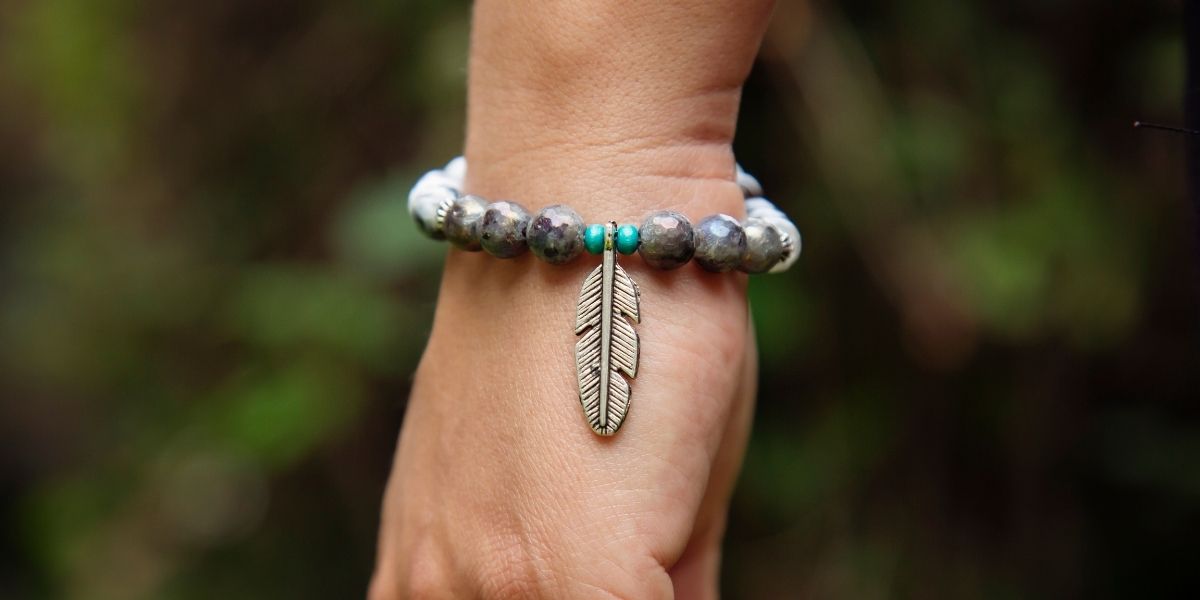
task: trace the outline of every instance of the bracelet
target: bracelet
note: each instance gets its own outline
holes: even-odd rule
[[[637,285],[617,262],[617,255],[639,253],[646,264],[659,269],[675,269],[694,259],[701,268],[716,273],[737,269],[748,273],[783,272],[797,260],[803,244],[798,230],[788,217],[762,196],[760,182],[737,166],[736,179],[744,194],[747,219],[740,223],[730,215],[718,214],[704,218],[693,227],[687,216],[665,209],[648,214],[639,226],[610,222],[585,226],[578,213],[566,205],[550,205],[532,215],[518,203],[507,201],[488,202],[479,196],[462,194],[467,165],[464,157],[457,157],[441,169],[432,170],[419,179],[408,196],[408,210],[422,232],[436,240],[446,239],[461,250],[486,252],[499,258],[514,258],[528,250],[550,264],[567,264],[585,252],[602,255],[602,261],[584,280],[577,302],[575,334],[580,337],[575,348],[579,398],[587,422],[595,433],[609,437],[623,424],[630,402],[629,383],[619,374],[635,379],[640,348],[638,335],[629,321],[640,323],[640,295]]]
[[[586,250],[593,255],[603,252],[603,224],[585,226],[577,212],[564,205],[547,206],[534,216],[516,202],[502,201],[489,204],[478,196],[461,194],[467,162],[460,156],[441,169],[432,170],[419,179],[409,194],[408,209],[420,229],[431,238],[448,241],[466,251],[485,251],[499,258],[513,258],[529,250],[550,264],[566,264]],[[702,268],[716,273],[739,269],[747,273],[780,272],[787,270],[800,255],[801,237],[795,225],[765,197],[757,180],[737,167],[737,181],[744,194],[747,217],[743,224],[724,214],[710,215],[693,227],[685,215],[667,210],[650,213],[639,227],[623,224],[617,229],[617,251],[628,256],[636,250],[647,264],[658,269],[674,269],[694,258]]]

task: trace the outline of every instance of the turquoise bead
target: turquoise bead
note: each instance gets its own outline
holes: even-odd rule
[[[619,252],[624,255],[629,255],[636,251],[638,247],[638,231],[635,226],[626,224],[618,227],[616,234],[616,245]]]
[[[599,254],[603,251],[604,247],[605,229],[603,225],[597,224],[592,224],[587,227],[585,231],[584,238],[585,246],[588,252],[592,254]]]

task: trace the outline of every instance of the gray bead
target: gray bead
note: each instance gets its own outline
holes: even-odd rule
[[[677,212],[665,210],[653,213],[647,216],[639,228],[640,245],[639,252],[644,262],[653,267],[666,270],[677,268],[687,263],[692,257],[695,251],[693,228],[687,217]]]
[[[742,255],[740,270],[754,274],[767,272],[779,262],[784,256],[784,247],[782,238],[778,229],[763,219],[749,218],[742,227],[746,242],[746,248]]]
[[[732,216],[717,214],[705,218],[697,224],[694,232],[695,250],[695,260],[703,269],[714,272],[725,272],[738,268],[746,248],[746,239],[741,226]]]
[[[552,205],[544,208],[535,215],[527,228],[526,242],[529,248],[535,255],[551,264],[565,264],[578,256],[584,251],[583,233],[584,225],[580,216],[570,207],[563,205]]]
[[[492,255],[501,258],[512,258],[526,252],[526,230],[532,218],[525,208],[515,202],[500,201],[488,205],[480,221],[479,230],[480,243],[483,249]]]
[[[445,216],[443,227],[446,239],[460,249],[478,252],[481,248],[479,236],[479,225],[487,205],[482,198],[472,195],[468,195],[457,199]]]

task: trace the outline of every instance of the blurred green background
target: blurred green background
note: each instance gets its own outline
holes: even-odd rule
[[[732,511],[722,586],[728,598],[1156,598],[1188,595],[1200,560],[1200,366],[1195,219],[1183,192],[1185,139],[1129,127],[1134,118],[1180,123],[1184,65],[1179,2],[783,1],[745,93],[737,154],[805,234],[805,255],[788,275],[753,279],[751,292],[762,350],[762,390],[755,432]],[[10,0],[0,4],[0,459],[0,596],[7,598],[349,598],[362,596],[372,563],[378,506],[412,373],[428,331],[444,247],[421,238],[405,214],[405,192],[421,171],[458,153],[462,136],[469,4],[421,0],[269,1]]]

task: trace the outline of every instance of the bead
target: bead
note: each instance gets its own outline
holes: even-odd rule
[[[753,197],[745,199],[745,205],[747,218],[760,218],[768,220],[777,219],[787,219],[786,215],[780,211],[769,201],[761,197]]]
[[[602,224],[593,224],[587,226],[584,236],[585,247],[588,252],[592,254],[599,254],[604,250],[605,228]]]
[[[431,238],[440,240],[445,238],[438,217],[439,208],[444,206],[448,208],[458,197],[458,190],[454,187],[456,183],[437,171],[431,171],[423,176],[414,186],[408,197],[408,211],[422,232]]]
[[[650,214],[644,220],[640,229],[641,242],[639,252],[643,260],[652,267],[667,270],[677,268],[687,263],[692,257],[695,250],[692,225],[687,217],[677,212],[665,210]]]
[[[802,237],[795,225],[786,217],[769,221],[780,231],[785,251],[784,256],[768,273],[778,273],[788,270],[798,259],[802,250]]]
[[[442,223],[438,218],[438,211],[448,207],[454,202],[456,194],[445,188],[442,193],[425,194],[414,199],[409,206],[410,214],[418,226],[419,230],[427,236],[435,240],[441,240],[445,239]]]
[[[616,233],[616,247],[619,252],[624,255],[629,255],[636,251],[638,247],[638,231],[636,227],[632,225],[626,224],[618,227]]]
[[[487,205],[482,198],[472,195],[467,195],[456,200],[445,216],[443,227],[446,239],[460,249],[471,251],[479,251],[481,247],[479,237],[479,225]]]
[[[480,246],[490,254],[499,258],[511,258],[526,252],[526,232],[531,216],[525,208],[515,202],[500,201],[488,205],[481,219],[479,226]]]
[[[746,240],[740,224],[732,216],[717,214],[705,218],[697,224],[694,234],[695,242],[695,260],[703,269],[713,272],[726,272],[738,267],[746,247]]]
[[[751,218],[746,220],[742,227],[746,242],[746,248],[742,256],[740,267],[742,271],[753,274],[766,272],[776,265],[784,257],[784,248],[780,231],[772,224],[766,220],[755,218]]]
[[[443,167],[442,172],[449,178],[458,183],[458,187],[461,187],[463,181],[465,181],[466,175],[467,165],[465,157],[460,156],[453,159]]]
[[[563,205],[555,205],[544,208],[538,212],[531,222],[527,231],[526,241],[529,248],[535,255],[551,264],[563,264],[572,260],[584,251],[583,231],[585,227],[580,216],[570,207]]]
[[[474,250],[486,249],[497,257],[511,257],[523,253],[520,239],[522,224],[527,221],[525,247],[554,265],[569,262],[585,250],[600,253],[610,242],[622,255],[639,251],[648,265],[664,269],[677,268],[692,258],[710,271],[725,271],[736,267],[748,272],[759,272],[768,265],[770,274],[785,271],[797,261],[802,249],[802,238],[794,223],[763,195],[760,183],[737,165],[735,180],[745,197],[746,226],[744,231],[727,216],[720,215],[706,219],[704,227],[692,226],[681,214],[664,211],[650,215],[640,226],[626,225],[608,234],[606,225],[594,225],[586,229],[576,213],[567,206],[556,206],[539,213],[541,227],[534,227],[534,219],[525,219],[528,213],[514,203],[497,203],[497,212],[488,218],[485,232],[484,217],[490,208],[482,198],[461,196],[461,191],[467,171],[466,159],[458,157],[439,169],[432,170],[420,178],[408,194],[408,211],[422,232],[435,239],[448,239],[461,249]],[[734,262],[732,249],[744,247]]]
[[[738,185],[742,188],[744,196],[748,197],[755,196],[759,196],[763,193],[761,185],[756,178],[744,171],[739,163],[736,167],[736,180]]]

